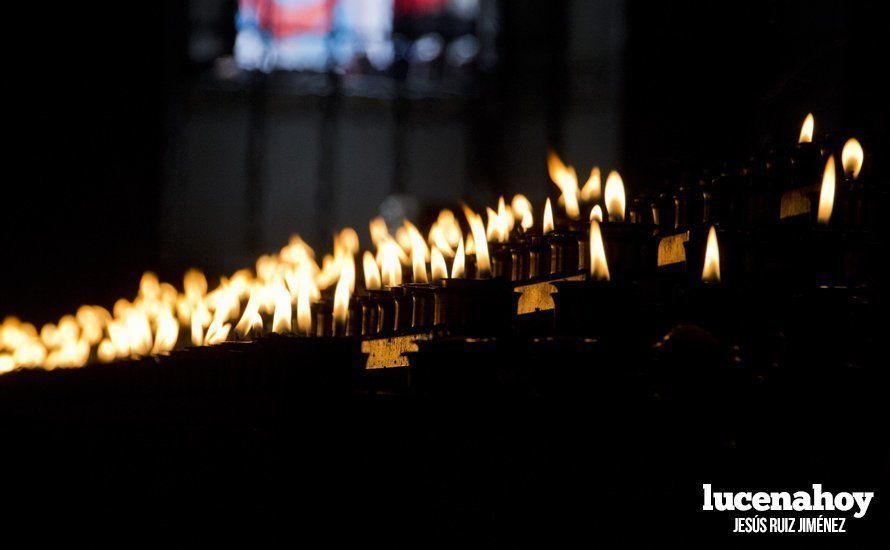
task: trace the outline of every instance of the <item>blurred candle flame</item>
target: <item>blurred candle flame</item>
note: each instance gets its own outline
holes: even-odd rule
[[[601,206],[597,204],[591,210],[589,220],[591,221],[595,220],[602,223],[603,219],[603,212]]]
[[[292,317],[291,296],[283,285],[279,285],[274,288],[273,293],[275,306],[274,308],[272,332],[281,334],[290,332],[292,328]]]
[[[349,309],[349,303],[354,283],[354,264],[351,270],[348,265],[352,262],[351,256],[344,264],[335,289],[333,309],[334,327],[345,327],[348,319]]]
[[[593,279],[599,281],[610,281],[610,275],[601,232],[600,223],[596,220],[592,220],[590,228],[590,273]]]
[[[443,255],[439,250],[434,248],[431,252],[431,280],[435,282],[448,277],[448,272],[446,262]]]
[[[426,255],[427,249],[423,239],[419,232],[413,231],[410,236],[411,238],[411,248],[413,283],[428,283],[428,278],[426,268]]]
[[[310,269],[304,266],[297,269],[297,325],[299,334],[307,336],[311,334],[312,325],[311,308],[312,299],[315,297],[313,291],[317,292],[318,290],[313,281]]]
[[[581,200],[585,202],[594,202],[599,200],[601,195],[601,175],[599,167],[594,166],[592,169],[587,181],[581,189]]]
[[[617,171],[613,170],[608,175],[605,187],[605,202],[608,215],[609,221],[614,222],[620,222],[624,221],[625,213],[625,191],[623,181],[620,175]]]
[[[853,179],[857,179],[862,167],[864,159],[864,152],[862,147],[858,140],[854,138],[849,138],[842,149],[842,162],[844,173]]]
[[[554,222],[551,203],[550,198],[547,198],[545,204],[544,212],[543,217],[542,228],[543,234],[548,234],[554,230]]]
[[[711,226],[708,235],[706,247],[705,257],[702,274],[702,281],[708,283],[715,283],[720,282],[721,278],[720,267],[720,260],[718,242],[715,227]]]
[[[465,271],[465,261],[464,242],[462,237],[459,242],[452,267],[451,278],[460,278],[464,277]]]
[[[481,216],[474,213],[470,210],[466,208],[466,213],[471,230],[475,247],[477,278],[486,278],[490,277],[490,261],[485,229]]]
[[[379,269],[373,254],[369,251],[365,251],[363,255],[363,270],[365,282],[365,288],[368,290],[379,290],[381,287],[381,277]]]
[[[811,143],[813,138],[814,126],[814,117],[812,113],[808,113],[803,122],[801,129],[799,138],[798,143]]]
[[[561,199],[564,203],[566,213],[570,219],[578,219],[580,216],[580,207],[578,201],[578,197],[579,193],[577,175],[573,167],[565,165],[553,150],[549,150],[547,161],[548,172],[550,177],[553,182],[560,190],[562,194]]]
[[[824,225],[828,224],[832,215],[835,192],[836,177],[835,170],[835,160],[833,154],[827,160],[823,174],[822,182],[818,205],[817,218],[818,223]]]

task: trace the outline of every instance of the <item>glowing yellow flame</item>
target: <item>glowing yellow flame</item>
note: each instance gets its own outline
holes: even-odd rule
[[[3,353],[5,354],[0,354],[0,374],[4,374],[10,372],[16,368],[16,364],[11,354]]]
[[[297,301],[297,324],[299,333],[303,335],[307,335],[311,334],[312,323],[311,310],[311,299],[315,299],[319,296],[313,294],[313,291],[317,292],[310,269],[302,268],[297,271],[297,284],[298,288]]]
[[[553,150],[549,150],[547,161],[548,172],[551,179],[555,185],[559,188],[562,193],[560,199],[564,204],[567,215],[572,219],[578,219],[580,216],[580,208],[578,202],[578,197],[579,193],[577,175],[574,168],[565,165]]]
[[[431,253],[431,277],[432,281],[437,281],[448,277],[447,265],[443,255],[438,249],[433,249]]]
[[[549,198],[547,198],[544,210],[542,226],[543,234],[548,234],[554,230],[554,222],[552,210],[551,202]]]
[[[533,209],[531,202],[522,194],[516,194],[511,201],[511,210],[516,221],[521,221],[527,213],[531,214]]]
[[[428,235],[428,239],[433,248],[437,249],[446,256],[453,256],[454,252],[449,242],[444,229],[437,220],[432,226]]]
[[[465,259],[464,242],[462,237],[459,242],[452,267],[451,278],[462,278],[465,273]]]
[[[829,223],[832,214],[835,191],[836,178],[834,157],[832,154],[828,159],[826,163],[823,175],[818,207],[817,218],[818,223],[824,225]]]
[[[106,339],[101,341],[97,349],[97,356],[100,362],[107,363],[115,360],[116,356],[116,352],[113,344],[110,340]]]
[[[845,144],[842,150],[842,162],[844,173],[853,179],[857,179],[862,167],[864,159],[864,152],[862,147],[856,138],[850,138]]]
[[[603,220],[603,213],[602,209],[600,205],[595,205],[591,210],[589,218],[590,221],[595,220],[601,223]]]
[[[720,282],[721,278],[720,265],[720,260],[718,242],[715,227],[712,226],[709,231],[707,241],[705,257],[702,274],[702,282],[713,283]]]
[[[250,295],[242,316],[235,327],[235,331],[238,336],[243,339],[253,335],[261,335],[263,328],[263,323],[262,318],[259,313],[260,302],[261,298],[260,296],[262,287],[256,284],[250,291]]]
[[[369,251],[365,251],[363,255],[363,268],[365,283],[365,288],[368,290],[377,290],[381,288],[381,277],[379,269],[373,254]]]
[[[226,341],[231,330],[231,325],[228,323],[220,325],[213,325],[209,328],[205,337],[204,345],[215,345]]]
[[[814,129],[814,117],[812,113],[808,113],[804,120],[802,125],[798,143],[811,143],[812,141]]]
[[[395,241],[390,240],[382,243],[379,250],[379,256],[381,268],[382,282],[383,286],[388,287],[399,285],[402,283],[402,266],[398,256],[401,249]]]
[[[590,273],[593,279],[599,281],[606,281],[610,280],[610,275],[607,261],[599,221],[592,220],[590,230]]]
[[[183,284],[186,297],[189,302],[194,303],[198,301],[206,294],[208,286],[206,278],[202,272],[194,269],[190,269],[185,273]]]
[[[496,211],[489,207],[486,207],[487,220],[486,229],[486,239],[490,241],[499,241],[499,219]]]
[[[477,278],[486,278],[491,276],[490,263],[488,247],[483,222],[481,216],[473,214],[469,221],[475,245],[476,266],[477,272]]]
[[[523,213],[521,221],[521,227],[523,231],[527,231],[532,228],[533,224],[533,213],[529,210]]]
[[[372,242],[374,245],[379,247],[382,243],[390,239],[391,237],[385,221],[383,218],[378,216],[369,222],[369,230]]]
[[[273,294],[275,306],[274,310],[272,332],[282,334],[292,330],[292,315],[291,298],[290,294],[283,285],[277,285],[273,290]]]
[[[587,181],[581,189],[581,200],[585,202],[591,202],[599,200],[601,193],[601,174],[598,167],[593,167]]]
[[[459,241],[462,237],[462,233],[460,225],[452,211],[448,209],[443,209],[439,214],[436,222],[441,229],[450,247],[456,247]],[[443,254],[447,257],[446,251],[442,250]]]
[[[152,355],[171,351],[175,347],[179,333],[179,323],[169,311],[166,311],[158,317],[156,331],[153,346],[151,350]]]
[[[340,278],[335,289],[333,312],[334,322],[336,326],[344,327],[348,321],[349,305],[353,283],[350,279],[354,277],[354,267],[351,271],[344,263],[344,269],[342,270]],[[418,233],[418,238],[422,239]]]
[[[616,222],[620,222],[624,220],[625,214],[625,191],[623,181],[618,172],[613,170],[608,175],[605,187],[605,197],[606,209],[608,213],[609,221]]]
[[[414,231],[410,233],[411,239],[411,245],[413,282],[418,283],[428,283],[428,278],[426,268],[425,254],[428,250],[424,241],[419,232]]]

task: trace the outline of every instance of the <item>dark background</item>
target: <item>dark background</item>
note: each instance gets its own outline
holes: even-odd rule
[[[5,129],[2,234],[4,266],[0,270],[0,317],[13,313],[36,323],[52,320],[86,302],[110,305],[116,297],[133,295],[141,271],[152,269],[178,283],[181,272],[192,264],[218,275],[252,263],[257,254],[278,249],[291,233],[300,233],[322,252],[336,227],[353,224],[365,237],[367,221],[393,193],[435,208],[462,198],[492,204],[498,195],[522,192],[538,201],[550,190],[542,160],[549,144],[585,175],[593,164],[621,170],[630,192],[657,188],[666,179],[743,157],[768,143],[793,144],[805,113],[815,112],[818,131],[846,131],[861,137],[875,176],[886,177],[888,96],[884,82],[888,24],[875,2],[553,2],[483,2],[495,25],[497,64],[479,70],[473,82],[454,93],[336,97],[326,91],[327,77],[303,80],[277,75],[265,78],[228,74],[224,57],[232,51],[234,1],[194,0],[188,2],[19,4],[6,8],[4,112]]]

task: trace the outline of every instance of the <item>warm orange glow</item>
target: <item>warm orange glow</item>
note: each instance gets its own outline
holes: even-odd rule
[[[598,167],[593,167],[587,181],[581,189],[581,200],[585,202],[590,202],[599,201],[601,194],[601,174]]]
[[[548,153],[547,164],[549,175],[554,184],[562,191],[561,199],[564,203],[565,210],[569,218],[577,220],[580,216],[580,207],[578,203],[578,197],[579,193],[577,175],[573,167],[565,165],[554,151],[550,150]]]
[[[312,323],[311,310],[311,303],[318,291],[311,276],[311,271],[305,266],[298,269],[297,276],[297,324],[298,334],[307,335],[311,334]]]
[[[602,224],[603,218],[603,213],[602,209],[600,205],[595,205],[591,210],[589,220],[591,221],[596,220]]]
[[[705,257],[702,274],[702,281],[708,283],[715,283],[720,282],[721,278],[720,265],[720,259],[718,243],[715,227],[712,226],[709,231],[707,240]]]
[[[481,216],[472,213],[469,220],[475,246],[477,278],[486,278],[491,276],[489,254],[485,231]]]
[[[864,152],[862,147],[856,138],[850,138],[845,144],[842,150],[842,162],[844,173],[853,179],[857,179],[862,167],[864,159]]]
[[[381,277],[379,269],[373,254],[369,251],[365,251],[363,255],[363,269],[365,284],[365,288],[368,290],[377,290],[381,288]]]
[[[431,280],[435,282],[448,277],[447,265],[441,252],[437,249],[433,249],[431,252]]]
[[[402,284],[402,266],[398,256],[401,249],[396,242],[391,240],[383,243],[380,247],[378,258],[381,266],[382,286],[389,287],[396,286]]]
[[[521,221],[523,218],[526,212],[531,213],[533,209],[531,202],[522,194],[516,194],[511,201],[511,210],[516,221]]]
[[[591,221],[590,234],[590,274],[593,279],[599,281],[610,281],[610,275],[603,242],[600,225],[597,220]]]
[[[447,256],[453,256],[454,252],[445,234],[443,227],[442,227],[437,220],[432,226],[428,235],[428,240],[433,249],[438,249],[443,254]]]
[[[544,210],[542,228],[543,234],[548,234],[554,230],[554,222],[552,210],[551,202],[549,198],[547,198]]]
[[[345,262],[335,290],[333,309],[334,326],[345,327],[348,319],[349,309],[349,303],[351,295],[351,288],[354,282],[354,266],[350,271],[349,266],[350,261]]]
[[[411,239],[411,249],[413,282],[418,283],[428,283],[428,278],[426,268],[426,261],[425,256],[428,250],[419,232],[412,231],[410,235]]]
[[[166,310],[157,318],[157,326],[153,346],[151,350],[152,355],[171,351],[175,347],[179,333],[179,324],[170,311]]]
[[[208,329],[204,342],[204,345],[215,345],[226,341],[231,330],[231,325],[227,323],[219,325],[211,325]]]
[[[618,172],[613,170],[608,175],[605,187],[605,203],[609,221],[616,222],[624,221],[625,215],[625,205],[626,201],[623,181]]]
[[[530,210],[523,213],[521,221],[521,227],[524,232],[532,228],[533,224],[533,215]]]
[[[262,318],[259,313],[260,297],[259,299],[260,287],[258,286],[250,291],[250,296],[240,319],[235,327],[235,331],[238,336],[243,339],[253,335],[261,335],[263,328],[263,323]]]
[[[814,117],[812,113],[808,113],[808,115],[806,116],[802,125],[798,143],[811,143],[813,138],[814,128]]]
[[[824,169],[820,194],[817,215],[817,220],[819,224],[825,225],[829,223],[832,214],[835,192],[836,176],[834,155],[829,157]]]
[[[272,332],[282,334],[292,331],[292,315],[291,298],[290,294],[282,284],[273,288],[273,295],[275,304],[273,317]]]
[[[460,278],[464,277],[465,271],[465,259],[464,242],[462,237],[459,242],[452,267],[451,278]]]
[[[186,297],[189,302],[196,302],[199,300],[206,294],[208,286],[206,278],[202,272],[194,269],[189,269],[184,276],[184,289]]]
[[[503,196],[500,196],[498,203],[498,209],[499,231],[502,238],[501,242],[506,242],[509,237],[509,233],[513,228],[515,224],[514,216],[511,207],[508,207]]]

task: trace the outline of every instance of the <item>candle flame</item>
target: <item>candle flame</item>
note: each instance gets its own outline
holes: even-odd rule
[[[708,234],[705,257],[702,274],[702,281],[708,283],[716,283],[721,281],[719,249],[715,227],[711,226]]]
[[[595,220],[602,223],[603,219],[603,213],[602,209],[600,205],[595,205],[591,210],[589,220],[591,221]]]
[[[394,240],[389,240],[382,243],[379,249],[378,257],[381,266],[382,282],[383,286],[388,287],[396,286],[402,284],[402,266],[399,258],[399,254],[402,250],[398,244]]]
[[[260,297],[260,285],[256,284],[250,291],[250,295],[241,318],[235,326],[235,331],[238,336],[243,339],[253,335],[258,335],[262,333],[263,327],[263,323],[262,318],[259,313]]]
[[[299,333],[307,336],[311,334],[312,326],[311,303],[314,298],[321,297],[313,280],[311,270],[306,266],[301,266],[297,272],[297,325]]]
[[[547,164],[549,175],[554,184],[559,188],[562,194],[561,199],[564,203],[566,214],[572,219],[578,219],[580,216],[580,209],[578,201],[578,197],[579,193],[577,175],[573,167],[565,165],[554,151],[550,150],[548,153]]]
[[[460,238],[452,267],[451,278],[462,278],[465,273],[465,255],[463,238]]]
[[[842,149],[842,162],[844,173],[853,179],[857,179],[862,167],[864,159],[864,152],[862,147],[858,140],[854,138],[849,138]]]
[[[599,167],[594,166],[592,169],[587,181],[581,189],[581,199],[585,202],[594,202],[599,200],[601,195],[601,175]]]
[[[477,278],[486,278],[490,277],[490,263],[489,254],[485,230],[481,216],[468,211],[468,220],[471,228],[475,249]]]
[[[292,319],[291,296],[284,286],[279,284],[273,289],[274,305],[273,323],[272,332],[281,334],[292,331]]]
[[[543,217],[542,228],[543,234],[548,234],[554,230],[554,222],[551,203],[550,198],[547,198],[545,205]]]
[[[521,227],[524,232],[532,228],[533,224],[533,215],[530,209],[523,214],[521,221]]]
[[[590,228],[590,273],[593,279],[599,281],[610,281],[610,275],[603,242],[600,225],[597,220],[592,220]]]
[[[446,262],[443,255],[439,250],[434,248],[431,253],[431,278],[434,282],[448,277],[448,273]]]
[[[605,187],[605,200],[609,221],[616,222],[620,222],[624,220],[625,214],[625,191],[623,181],[619,173],[613,170],[608,175]]]
[[[524,220],[527,214],[531,215],[533,210],[531,202],[522,194],[516,194],[511,201],[511,209],[514,217],[514,221],[520,221]]]
[[[426,257],[428,250],[420,233],[416,231],[412,231],[410,235],[411,239],[411,251],[413,274],[413,282],[418,283],[428,283],[428,278],[426,268]]]
[[[813,138],[814,126],[814,117],[812,113],[808,113],[803,122],[799,138],[798,143],[811,143]]]
[[[823,174],[817,214],[817,220],[819,224],[825,225],[829,223],[832,214],[835,191],[836,176],[835,171],[835,160],[833,154],[827,160]]]
[[[365,283],[365,288],[368,290],[377,290],[381,288],[381,277],[379,269],[373,254],[369,251],[365,251],[362,260]]]
[[[334,326],[345,326],[347,322],[349,311],[349,303],[354,282],[354,265],[351,270],[348,265],[352,262],[351,257],[344,264],[335,289],[333,309]]]

